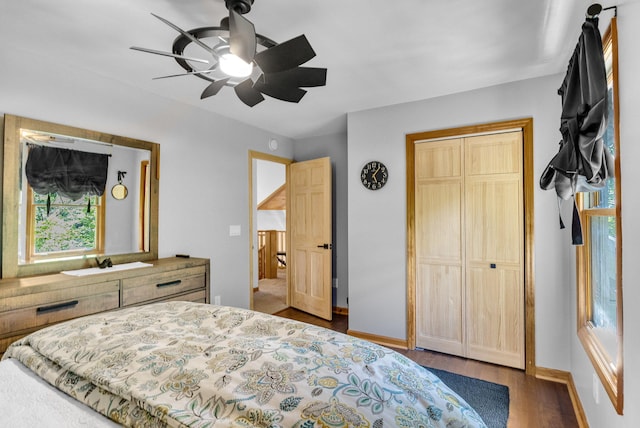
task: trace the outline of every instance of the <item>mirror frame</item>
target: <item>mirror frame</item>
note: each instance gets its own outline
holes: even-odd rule
[[[19,188],[21,169],[20,129],[27,129],[58,134],[150,151],[150,202],[149,235],[149,252],[143,252],[99,255],[102,257],[110,257],[114,264],[158,259],[158,206],[159,184],[159,161],[160,149],[159,144],[110,134],[6,114],[4,114],[4,143],[2,213],[3,222],[2,231],[2,278],[12,278],[61,272],[59,271],[95,267],[96,263],[93,256],[65,260],[45,261],[27,264],[18,264],[18,228]]]

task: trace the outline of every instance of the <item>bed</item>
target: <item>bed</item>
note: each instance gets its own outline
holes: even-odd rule
[[[0,364],[0,381],[9,368],[23,372],[17,378],[42,383],[43,379],[56,394],[75,398],[78,413],[88,407],[98,412],[93,416],[106,426],[114,422],[123,426],[150,427],[340,427],[486,427],[480,417],[467,403],[428,370],[390,349],[327,329],[274,316],[237,308],[185,302],[163,302],[84,317],[40,330],[12,344]]]

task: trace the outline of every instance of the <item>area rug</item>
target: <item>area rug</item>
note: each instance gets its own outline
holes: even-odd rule
[[[489,428],[506,428],[509,412],[509,390],[507,386],[502,385],[445,371],[428,367],[425,367],[437,376],[448,386],[463,398],[469,405],[475,409]]]

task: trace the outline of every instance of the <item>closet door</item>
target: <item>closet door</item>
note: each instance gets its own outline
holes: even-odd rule
[[[464,143],[465,161],[466,282],[466,323],[467,357],[513,367],[524,368],[524,247],[522,153],[522,132],[514,132],[466,138]]]
[[[463,196],[462,139],[423,143],[415,145],[415,218],[416,240],[416,346],[423,348],[456,355],[464,355],[463,283],[465,272],[464,266],[463,223]]]
[[[522,157],[522,132],[511,132],[415,144],[415,240],[416,262],[416,343],[418,347],[524,369],[524,231]]]

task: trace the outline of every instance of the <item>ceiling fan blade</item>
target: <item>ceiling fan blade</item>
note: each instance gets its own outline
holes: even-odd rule
[[[201,99],[216,95],[225,85],[229,79],[227,78],[228,79],[224,79],[218,80],[212,83],[203,91],[201,95]]]
[[[251,79],[247,79],[242,82],[236,85],[234,89],[239,99],[244,103],[250,107],[252,107],[264,100],[264,98],[260,92],[255,89],[253,83]]]
[[[276,73],[263,74],[264,83],[271,85],[303,87],[309,87],[322,86],[326,85],[326,80],[327,68],[296,67],[292,69]]]
[[[155,14],[151,13],[152,15],[183,35],[184,36],[204,49],[209,53],[214,54],[214,50],[210,47],[194,36],[188,32],[183,30],[174,24],[167,20]]]
[[[159,55],[177,58],[185,60],[197,62],[206,64],[210,64],[208,60],[201,59],[189,57],[168,52],[134,46],[131,46],[130,49],[154,54]]]
[[[254,86],[255,89],[266,95],[285,101],[296,103],[300,101],[307,91],[299,88],[295,86],[270,84],[259,80]]]
[[[294,68],[306,62],[316,56],[315,52],[304,35],[299,36],[289,40],[270,48],[256,54],[254,60],[260,67],[264,73],[275,73],[280,72]]]
[[[152,80],[156,80],[175,77],[182,76],[196,75],[201,74],[205,74],[209,73],[213,71],[217,68],[217,63],[214,67],[204,70],[195,71],[184,73],[170,75],[160,76],[152,78]]]
[[[230,39],[229,41],[231,53],[240,58],[247,63],[251,63],[256,53],[257,45],[255,29],[254,25],[248,20],[231,8],[229,15],[229,29]]]

